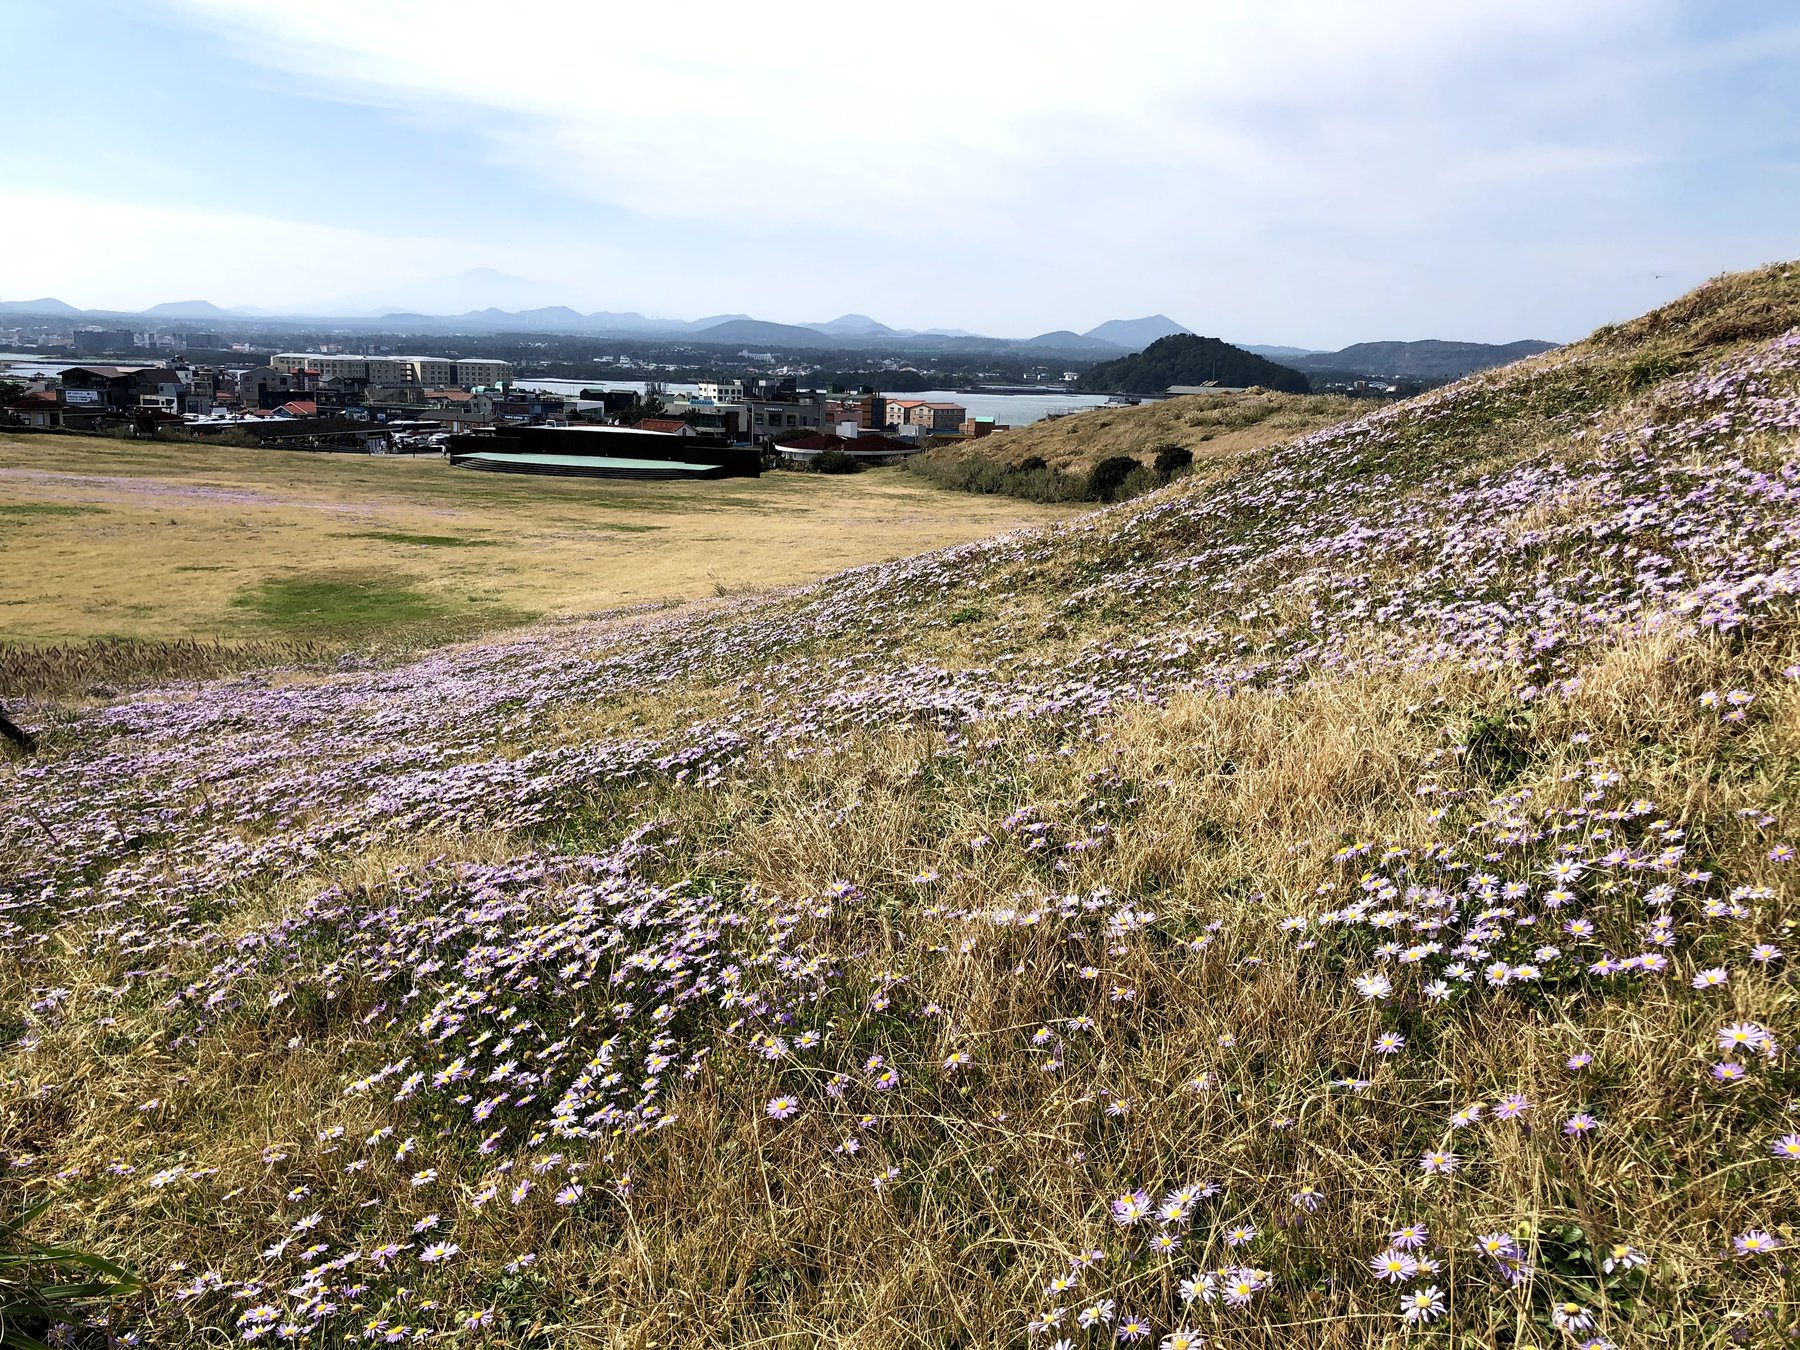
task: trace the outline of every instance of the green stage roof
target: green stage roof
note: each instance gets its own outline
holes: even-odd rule
[[[481,452],[456,455],[457,459],[473,459],[493,463],[518,463],[537,464],[552,467],[593,467],[631,469],[663,469],[681,472],[701,472],[717,470],[720,466],[711,464],[696,464],[661,460],[596,456],[523,453],[517,454]]]

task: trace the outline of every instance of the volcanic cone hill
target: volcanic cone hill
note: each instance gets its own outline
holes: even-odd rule
[[[909,1346],[1296,1345],[1774,1345],[1794,1334],[1800,1173],[1796,857],[1800,836],[1800,267],[1723,278],[1649,317],[1371,414],[1221,462],[1170,489],[1058,526],[854,571],[794,593],[549,627],[390,669],[286,674],[162,690],[92,709],[6,704],[42,748],[0,766],[4,1047],[0,1052],[0,1149],[12,1198],[53,1200],[38,1234],[106,1253],[145,1274],[146,1299],[107,1314],[146,1343]]]

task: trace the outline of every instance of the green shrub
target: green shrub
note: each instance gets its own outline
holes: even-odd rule
[[[836,475],[860,473],[863,469],[863,464],[852,456],[836,448],[823,450],[812,462],[813,470],[819,473]]]
[[[1039,457],[1033,456],[1014,467],[981,455],[951,459],[922,454],[904,462],[906,470],[925,478],[941,487],[986,495],[1004,495],[1045,503],[1072,502],[1090,500],[1085,479],[1052,469]]]
[[[1111,456],[1097,462],[1089,472],[1087,483],[1090,499],[1098,501],[1113,501],[1121,499],[1120,491],[1134,471],[1142,467],[1137,460],[1128,456]]]
[[[1190,468],[1194,459],[1193,452],[1188,448],[1174,444],[1165,444],[1155,451],[1154,471],[1163,478],[1172,477],[1175,473]]]

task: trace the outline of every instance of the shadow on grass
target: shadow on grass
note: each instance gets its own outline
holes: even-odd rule
[[[460,547],[469,548],[492,547],[494,541],[446,535],[421,534],[396,531],[373,530],[345,533],[339,537],[374,540],[398,544],[429,547],[456,548]]]
[[[231,603],[253,614],[262,626],[293,637],[390,646],[418,646],[457,640],[530,620],[532,613],[488,602],[473,608],[450,604],[419,589],[409,575],[378,570],[330,569],[266,579],[246,588]]]
[[[59,517],[106,513],[104,509],[98,506],[51,503],[18,503],[14,504],[0,504],[0,517],[28,517],[32,516]]]

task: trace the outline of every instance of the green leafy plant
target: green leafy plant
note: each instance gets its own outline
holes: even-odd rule
[[[23,1230],[47,1210],[53,1201],[45,1199],[0,1224],[0,1350],[49,1350],[41,1336],[55,1323],[76,1321],[97,1303],[135,1294],[144,1287],[138,1277],[104,1258],[67,1247],[43,1245],[26,1236]]]

